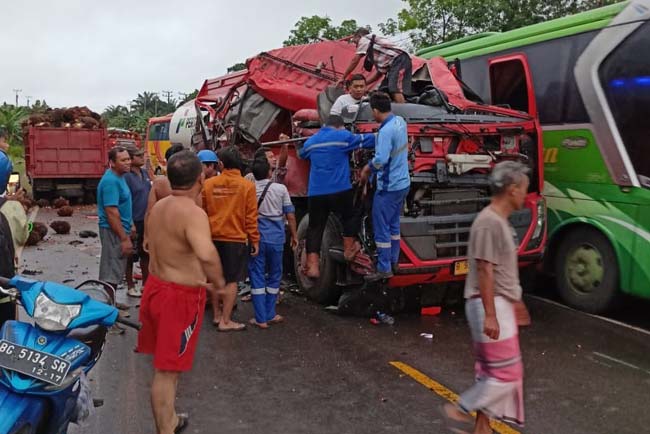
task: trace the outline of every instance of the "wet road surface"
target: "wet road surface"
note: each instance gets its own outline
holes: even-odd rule
[[[366,319],[337,316],[295,294],[287,294],[278,310],[288,321],[264,331],[250,329],[241,333],[219,334],[206,316],[193,371],[181,377],[176,408],[191,413],[189,433],[362,433],[395,432],[413,434],[447,433],[437,412],[449,394],[461,392],[472,384],[473,366],[470,337],[462,312],[447,310],[437,317],[397,316],[395,326],[374,326]],[[616,434],[649,432],[650,414],[645,407],[650,387],[650,333],[614,324],[532,297],[526,299],[534,323],[520,332],[526,372],[526,427],[498,427],[499,433],[589,433]],[[72,427],[71,433],[153,433],[148,394],[151,377],[150,358],[133,353],[137,334],[129,330],[122,336],[110,335],[103,356],[91,375],[95,396],[106,401],[83,427]],[[99,239],[83,240],[83,244],[71,245],[80,229],[96,229],[96,222],[79,211],[71,219],[73,234],[66,236],[53,235],[43,243],[22,253],[26,269],[44,272],[34,277],[59,281],[74,279],[76,283],[97,276]],[[245,322],[252,314],[252,305],[240,302],[237,318]],[[48,209],[40,211],[37,220],[48,222],[58,218]],[[422,337],[421,333],[433,334],[433,339]],[[131,317],[138,316],[134,306]],[[127,300],[123,290],[119,296]]]

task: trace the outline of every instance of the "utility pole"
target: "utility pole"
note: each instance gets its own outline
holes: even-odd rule
[[[18,107],[19,105],[19,93],[23,92],[22,91],[22,89],[13,89],[13,92],[16,94],[15,99],[15,106]]]
[[[30,105],[30,100],[34,97],[30,96],[27,96],[25,97],[26,99],[27,106],[29,109]]]
[[[171,104],[171,97],[174,91],[164,90],[160,92],[162,93],[164,97],[166,97],[168,105],[169,104]]]
[[[181,102],[186,100],[189,95],[189,93],[179,92],[178,93],[179,97],[181,98]]]

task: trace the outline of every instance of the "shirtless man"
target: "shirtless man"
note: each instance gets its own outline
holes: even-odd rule
[[[171,188],[171,195],[157,202],[151,210],[148,222],[157,229],[148,235],[145,247],[150,253],[150,274],[146,284],[140,312],[141,329],[138,336],[137,352],[153,355],[154,374],[151,391],[151,404],[158,434],[173,434],[182,432],[188,424],[188,415],[176,413],[174,406],[177,381],[181,372],[190,371],[192,364],[205,309],[206,293],[205,287],[210,283],[220,291],[225,285],[220,258],[211,239],[210,228],[207,215],[196,203],[202,189],[203,181],[202,164],[192,151],[182,151],[173,156],[168,163],[168,177]]]
[[[158,176],[153,181],[151,190],[148,197],[147,208],[146,215],[147,215],[155,203],[165,197],[169,196],[171,193],[171,187],[168,178],[165,176]],[[175,144],[168,149],[165,154],[165,159],[167,163],[174,154],[184,150],[183,146],[179,144]]]

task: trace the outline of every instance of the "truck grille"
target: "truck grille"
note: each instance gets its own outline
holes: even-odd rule
[[[461,257],[466,256],[471,226],[478,213],[437,216],[401,217],[401,234],[402,238],[421,260],[431,260]],[[517,235],[516,245],[519,245],[531,223],[532,214],[529,208],[516,212],[511,216],[510,221],[514,228]]]

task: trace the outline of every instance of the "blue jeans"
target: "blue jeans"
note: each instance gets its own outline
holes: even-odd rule
[[[255,318],[258,323],[265,323],[273,319],[276,315],[275,308],[280,286],[283,268],[283,251],[284,245],[260,242],[258,256],[250,258],[249,265],[249,277],[251,285],[251,293],[255,314]]]
[[[374,197],[372,213],[374,237],[378,253],[378,259],[377,270],[381,272],[387,272],[391,271],[391,264],[397,264],[399,259],[400,247],[400,217],[404,202],[410,188],[397,191],[377,191]]]

